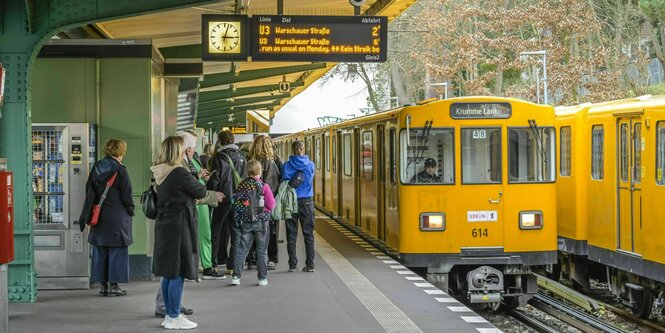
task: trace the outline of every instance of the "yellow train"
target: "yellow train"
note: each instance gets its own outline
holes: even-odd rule
[[[282,158],[288,158],[293,140],[305,140],[308,155],[316,165],[315,200],[319,208],[343,221],[392,253],[406,266],[420,271],[431,282],[445,290],[468,297],[470,303],[484,303],[496,307],[502,301],[513,306],[524,304],[538,289],[531,271],[534,266],[555,264],[557,256],[556,163],[555,117],[553,108],[516,99],[492,97],[465,97],[436,101],[428,101],[277,138],[277,150]]]
[[[665,97],[644,97],[594,104],[557,108],[556,115],[560,140],[559,161],[559,177],[557,183],[560,263],[570,278],[583,288],[589,288],[589,277],[608,282],[612,294],[633,308],[634,313],[648,318],[655,298],[658,307],[662,310],[665,303],[665,246],[662,236],[665,232],[665,211],[662,207],[665,196]],[[553,273],[558,276],[559,270],[555,269]]]

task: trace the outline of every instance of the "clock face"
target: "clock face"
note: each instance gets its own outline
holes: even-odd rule
[[[240,22],[209,22],[209,33],[210,39],[208,43],[208,48],[210,53],[241,53],[241,48],[240,44],[241,40],[241,33]]]

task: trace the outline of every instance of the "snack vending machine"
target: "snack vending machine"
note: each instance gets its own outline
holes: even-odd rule
[[[96,126],[85,123],[70,123],[66,124],[32,124],[33,186],[33,210],[35,261],[39,289],[89,289],[89,245],[87,241],[87,230],[80,232],[78,220],[85,197],[87,177],[96,159]]]

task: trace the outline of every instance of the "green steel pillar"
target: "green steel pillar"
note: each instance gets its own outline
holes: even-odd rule
[[[205,0],[153,0],[131,1],[101,0],[42,0],[38,1],[0,0],[0,60],[7,71],[5,90],[5,101],[2,107],[0,122],[0,157],[8,158],[8,169],[14,172],[15,234],[15,261],[10,264],[8,288],[10,302],[34,302],[36,298],[36,276],[34,266],[34,249],[33,238],[31,169],[32,165],[31,146],[31,94],[30,71],[34,60],[44,42],[56,33],[65,29],[96,22],[209,3],[215,1]]]

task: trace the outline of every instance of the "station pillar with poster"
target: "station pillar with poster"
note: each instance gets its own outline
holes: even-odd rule
[[[13,182],[12,173],[6,170],[7,166],[7,160],[0,157],[0,332],[8,332],[8,264],[15,259],[14,250],[14,215],[13,202],[14,198],[13,191]]]
[[[89,245],[87,241],[87,229],[81,233],[78,222],[85,196],[87,178],[96,158],[96,130],[94,126],[86,123],[65,123],[61,124],[32,124],[32,153],[33,163],[32,172],[35,263],[39,289],[88,289],[90,284],[89,263]]]

